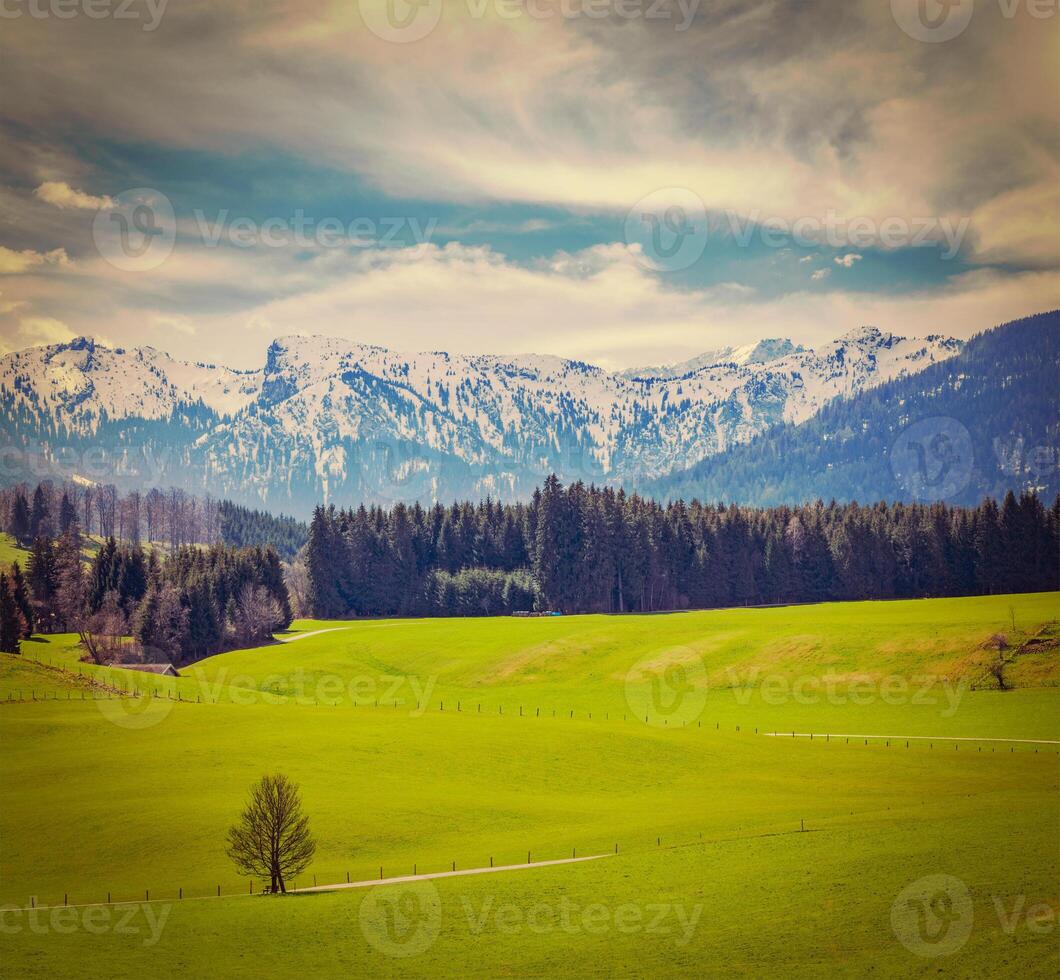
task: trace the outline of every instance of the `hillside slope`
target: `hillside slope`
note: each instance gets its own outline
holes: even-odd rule
[[[782,423],[763,432],[753,440],[660,479],[640,482],[638,489],[655,498],[719,500],[766,506],[812,500],[947,500],[951,503],[975,504],[985,496],[1002,497],[1007,490],[1036,490],[1049,502],[1060,490],[1060,314],[1055,311],[997,327],[970,340],[958,356],[832,404],[801,425]]]

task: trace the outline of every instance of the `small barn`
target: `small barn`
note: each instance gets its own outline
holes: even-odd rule
[[[172,664],[164,663],[112,663],[107,666],[109,666],[150,673],[162,676],[167,676],[180,677],[179,671]]]

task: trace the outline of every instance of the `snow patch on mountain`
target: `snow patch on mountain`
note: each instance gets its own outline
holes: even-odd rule
[[[436,495],[525,494],[549,472],[600,482],[636,482],[681,468],[750,438],[779,421],[802,422],[836,396],[847,396],[958,353],[961,342],[940,336],[912,340],[864,326],[812,351],[781,338],[718,350],[670,367],[611,373],[586,363],[549,356],[454,355],[443,352],[402,353],[325,336],[283,336],[269,345],[262,370],[246,371],[178,361],[152,348],[114,349],[83,338],[64,344],[25,350],[0,357],[0,400],[10,432],[25,441],[44,434],[90,439],[122,420],[168,420],[189,405],[207,416],[195,438],[166,430],[150,437],[180,444],[169,480],[240,499],[296,507],[309,497],[391,500]]]
[[[618,372],[623,377],[635,380],[666,379],[685,377],[705,367],[721,364],[734,364],[740,366],[751,364],[765,364],[793,353],[804,352],[807,348],[795,344],[789,339],[771,338],[736,347],[725,347],[708,351],[688,360],[671,365],[634,368]]]

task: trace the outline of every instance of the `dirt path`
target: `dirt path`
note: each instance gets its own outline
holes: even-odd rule
[[[428,879],[447,878],[518,870],[522,870],[592,861],[613,856],[610,854],[599,854],[589,856],[542,861],[510,865],[477,868],[392,877],[347,883],[341,883],[289,889],[293,892],[305,893],[368,887],[379,885],[413,882]]]
[[[351,629],[353,627],[335,627],[322,629],[287,637],[275,637],[280,643],[290,643],[327,633]]]
[[[952,741],[1040,744],[1060,745],[1060,740],[1037,739],[999,738],[984,738],[953,736],[880,735],[823,733],[777,732],[770,733],[766,732],[765,736],[781,738],[846,738],[883,740],[924,740],[945,742]]]

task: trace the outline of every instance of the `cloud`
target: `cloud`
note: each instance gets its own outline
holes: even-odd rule
[[[19,329],[18,338],[22,346],[38,346],[65,342],[73,339],[77,335],[64,323],[54,318],[33,316],[22,318],[19,322]]]
[[[113,207],[113,200],[106,196],[93,196],[72,188],[64,182],[56,181],[46,181],[38,186],[34,192],[35,196],[44,201],[57,207],[85,210],[96,210]]]
[[[44,253],[28,250],[16,251],[0,245],[0,275],[14,275],[28,272],[41,266],[51,265],[64,266],[69,264],[69,259],[64,249],[60,248]]]
[[[943,46],[913,42],[895,24],[889,5],[878,0],[850,0],[839,18],[824,4],[724,0],[700,5],[688,30],[676,33],[673,21],[559,16],[497,16],[491,3],[482,17],[463,4],[445,4],[439,26],[413,46],[387,43],[366,29],[356,4],[306,6],[293,0],[276,0],[248,19],[239,6],[171,5],[166,14],[164,46],[153,32],[100,32],[90,18],[74,18],[59,32],[26,18],[10,22],[0,38],[11,132],[90,133],[103,142],[229,154],[273,151],[356,174],[389,195],[463,202],[518,202],[621,216],[649,191],[672,186],[689,187],[710,207],[785,219],[823,218],[834,209],[841,220],[931,217],[957,222],[970,216],[983,261],[1030,260],[1060,263],[1060,224],[1034,207],[1057,183],[1054,94],[1060,77],[1051,34],[1030,16],[1003,20],[996,4],[979,9],[961,38]],[[40,65],[62,64],[66,85],[42,85]]]
[[[556,354],[612,368],[677,361],[718,347],[784,335],[807,345],[826,342],[867,321],[900,335],[950,334],[964,337],[1016,317],[1060,306],[1060,272],[1006,275],[986,270],[957,277],[941,289],[894,296],[834,289],[824,282],[775,298],[764,298],[739,282],[692,290],[645,270],[622,243],[613,243],[521,264],[488,247],[433,244],[414,249],[370,249],[351,254],[327,251],[306,259],[281,250],[275,255],[218,250],[175,256],[148,277],[122,275],[102,262],[79,264],[79,274],[51,281],[12,280],[11,299],[24,301],[37,317],[54,319],[78,334],[105,335],[130,348],[147,342],[188,360],[207,360],[236,367],[260,367],[267,343],[279,335],[312,333],[342,337],[353,343],[380,343],[397,350],[431,350],[508,355],[529,352]],[[9,335],[19,322],[0,316],[0,334]],[[244,290],[237,308],[227,287],[235,281]]]
[[[1057,267],[1060,263],[1060,165],[1054,169],[1052,183],[1014,189],[980,205],[973,215],[972,225],[977,231],[977,251],[983,261],[1016,261],[1042,267]]]
[[[195,327],[191,319],[185,316],[176,315],[156,314],[151,319],[152,326],[164,334],[175,332],[187,336],[193,336],[196,332]]]
[[[829,277],[831,269],[823,268],[814,271],[809,278],[813,281],[820,281]]]
[[[863,256],[857,253],[848,253],[834,258],[835,264],[848,269],[853,267],[856,262],[862,260]]]
[[[25,301],[12,301],[2,299],[3,293],[0,291],[0,316],[12,313],[14,311],[25,305]]]

